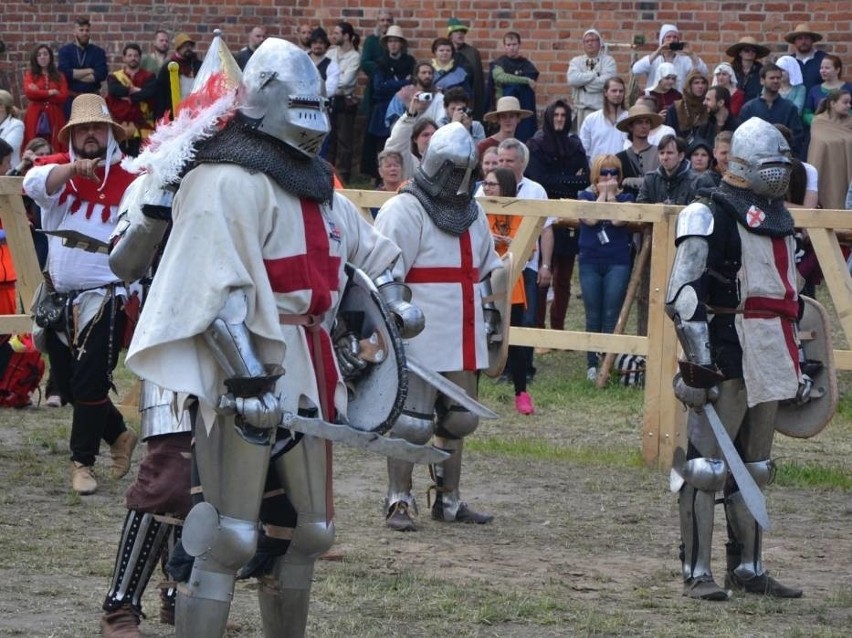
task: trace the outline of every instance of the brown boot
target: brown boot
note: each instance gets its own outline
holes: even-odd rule
[[[128,472],[130,468],[131,458],[138,441],[138,437],[132,429],[127,429],[120,435],[110,447],[111,456],[113,460],[112,475],[113,479],[119,479],[125,476]]]
[[[71,467],[71,484],[74,491],[81,495],[88,495],[92,494],[96,491],[98,486],[92,466],[87,466],[72,460]]]
[[[101,627],[102,635],[106,638],[140,638],[141,634],[138,628],[140,621],[140,614],[129,604],[125,604],[115,610],[106,612],[101,619]]]

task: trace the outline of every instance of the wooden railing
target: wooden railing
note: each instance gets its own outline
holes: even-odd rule
[[[669,467],[674,449],[683,443],[683,411],[671,392],[671,379],[675,372],[679,347],[672,324],[665,315],[663,308],[669,272],[674,254],[675,218],[681,207],[665,205],[526,200],[510,198],[482,198],[481,202],[488,213],[520,215],[524,217],[512,246],[516,265],[513,277],[519,277],[546,218],[550,216],[575,221],[580,218],[617,219],[633,224],[651,224],[651,243],[648,336],[605,334],[512,327],[509,340],[514,344],[569,350],[609,352],[645,355],[647,360],[642,441],[643,455],[647,463],[664,469]],[[852,213],[838,210],[792,210],[797,227],[806,228],[817,256],[843,333],[848,343],[852,343],[852,283],[835,231],[852,229]],[[21,198],[21,178],[0,178],[0,217],[6,230],[18,276],[19,293],[27,307],[40,277]],[[344,190],[343,194],[356,204],[367,219],[373,219],[368,209],[380,207],[392,194],[370,191]],[[0,316],[0,332],[27,332],[30,328],[29,317],[25,315]],[[852,370],[852,350],[838,348],[834,354],[838,369]]]

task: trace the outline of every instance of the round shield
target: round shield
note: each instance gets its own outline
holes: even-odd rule
[[[488,298],[484,298],[483,302],[493,302],[501,317],[500,329],[497,333],[490,335],[488,345],[489,367],[482,371],[488,376],[495,378],[501,375],[505,367],[508,355],[510,319],[511,313],[513,285],[513,256],[512,252],[506,252],[502,258],[503,267],[491,272],[491,283],[492,293]]]
[[[776,430],[786,435],[797,438],[810,438],[822,431],[831,420],[836,410],[838,401],[838,391],[829,320],[825,308],[818,302],[810,297],[802,296],[804,304],[804,313],[798,325],[799,337],[807,359],[802,368],[812,378],[814,383],[810,400],[801,406],[791,402],[780,402],[776,419]]]
[[[352,333],[357,341],[360,358],[369,364],[358,374],[346,380],[348,395],[347,416],[349,426],[359,430],[382,433],[390,429],[401,413],[407,390],[407,376],[403,343],[397,327],[380,294],[370,278],[364,272],[347,263],[344,268],[349,279],[340,302],[333,339],[336,344],[343,333]]]

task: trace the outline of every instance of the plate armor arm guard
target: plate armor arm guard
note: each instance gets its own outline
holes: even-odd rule
[[[262,430],[269,430],[278,426],[284,417],[281,399],[274,394],[276,381],[284,374],[281,366],[267,366],[262,363],[256,352],[250,332],[245,322],[247,311],[247,303],[243,292],[236,291],[231,293],[224,307],[202,336],[217,361],[229,377],[224,381],[229,392],[221,397],[218,406],[221,411],[234,413],[249,425]]]
[[[713,232],[714,220],[712,211],[704,203],[694,202],[682,210],[678,216],[676,228],[676,253],[666,295],[665,311],[674,323],[679,341],[684,351],[685,359],[679,362],[680,372],[687,387],[709,388],[721,381],[721,376],[711,357],[707,312],[703,302],[704,285],[703,280],[706,272],[709,249],[708,238]]]
[[[425,317],[421,309],[410,302],[412,295],[410,288],[403,282],[394,279],[389,269],[376,278],[374,282],[382,297],[397,323],[402,337],[406,339],[416,337],[425,328]]]
[[[114,274],[127,283],[143,278],[151,266],[170,224],[172,202],[174,194],[170,190],[158,189],[151,191],[144,190],[146,175],[134,182],[124,201],[117,226],[110,239],[109,265]]]
[[[490,274],[480,282],[482,297],[483,301],[482,305],[484,318],[486,326],[486,334],[488,338],[490,344],[494,335],[502,335],[502,323],[505,319],[501,314],[493,300],[493,292],[491,278]]]

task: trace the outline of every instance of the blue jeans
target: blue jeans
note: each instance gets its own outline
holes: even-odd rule
[[[580,264],[579,275],[586,317],[586,331],[596,333],[613,333],[625,296],[631,270],[630,265],[584,264],[581,259]],[[593,352],[587,352],[588,367],[597,366],[597,355]]]

